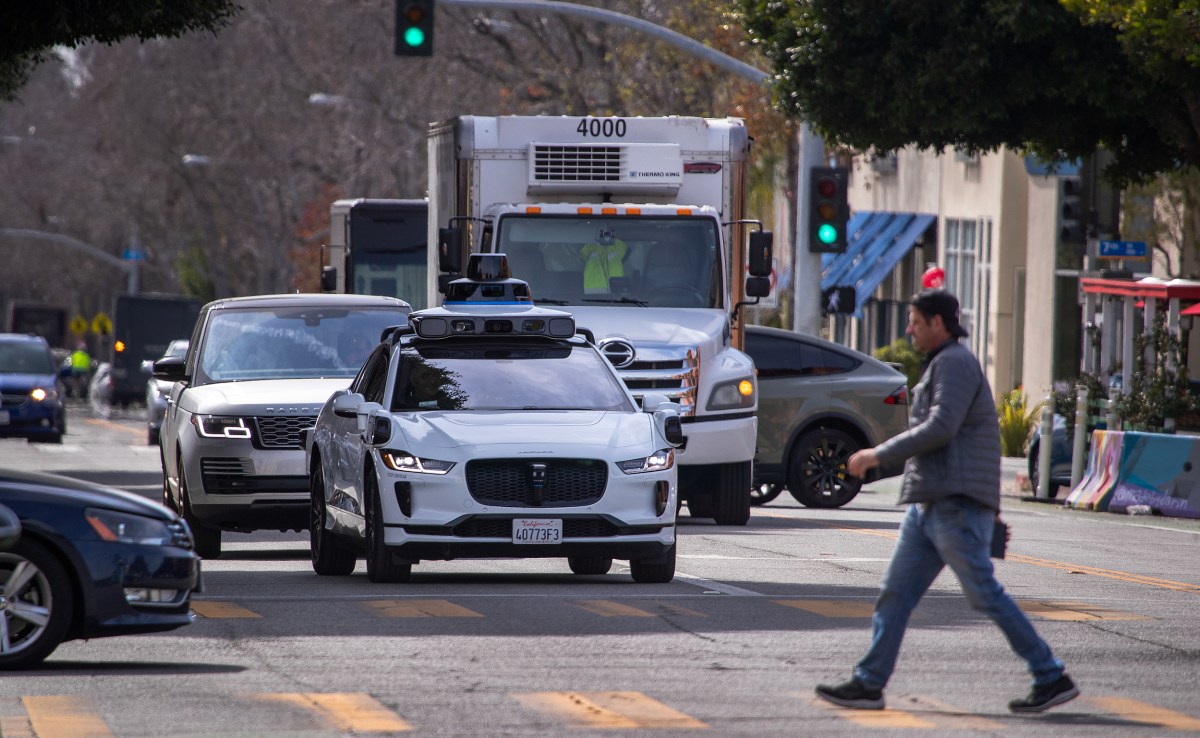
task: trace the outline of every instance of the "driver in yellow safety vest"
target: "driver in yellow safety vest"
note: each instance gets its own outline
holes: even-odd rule
[[[598,233],[596,242],[585,244],[580,252],[580,257],[585,261],[583,279],[585,292],[589,293],[610,292],[609,279],[625,276],[623,260],[627,254],[628,248],[625,242],[617,238],[611,229],[602,227]]]

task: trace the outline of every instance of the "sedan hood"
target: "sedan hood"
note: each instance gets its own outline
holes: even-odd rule
[[[650,445],[652,438],[652,416],[643,413],[592,411],[459,411],[414,413],[396,416],[399,432],[416,448],[496,447],[496,455],[515,454],[538,454],[572,451],[581,445],[617,448]]]
[[[0,503],[15,502],[19,500],[35,501],[50,498],[78,501],[81,507],[96,507],[165,520],[175,520],[178,516],[160,504],[129,492],[60,475],[20,471],[9,469],[0,469]]]
[[[217,383],[185,389],[180,398],[181,407],[191,413],[241,415],[317,415],[324,403],[332,393],[349,385],[352,378],[331,378],[327,379],[283,379]]]
[[[55,386],[57,379],[56,375],[48,374],[5,373],[0,375],[0,391],[11,393],[25,393],[37,387],[50,388]]]

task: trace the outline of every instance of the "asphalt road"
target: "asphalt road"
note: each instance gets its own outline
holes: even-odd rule
[[[900,521],[892,479],[874,484],[843,510],[804,509],[785,495],[737,529],[681,517],[678,576],[668,585],[636,585],[620,563],[606,576],[573,576],[561,559],[423,562],[408,585],[368,583],[362,563],[352,577],[328,578],[312,574],[305,537],[295,534],[229,535],[223,559],[204,562],[206,591],[195,598],[196,623],[172,633],[63,644],[41,669],[0,678],[0,735],[51,738],[162,736],[329,738],[344,735],[516,736],[706,735],[771,736],[1154,736],[1200,734],[1200,635],[1195,614],[1200,603],[1200,525],[1075,511],[1020,500],[1015,489],[1006,500],[1006,517],[1014,528],[1009,558],[996,564],[999,577],[1065,662],[1084,695],[1042,716],[1012,716],[1005,703],[1027,691],[1029,678],[995,626],[969,609],[952,574],[940,577],[915,614],[882,713],[828,707],[811,697],[816,682],[843,680],[868,643],[870,609]],[[157,499],[161,482],[156,448],[146,446],[141,417],[130,412],[102,419],[79,407],[62,447],[0,440],[0,465],[45,470],[112,484]]]

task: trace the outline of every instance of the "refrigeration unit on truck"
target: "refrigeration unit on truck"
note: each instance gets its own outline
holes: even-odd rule
[[[742,120],[689,117],[618,118],[527,116],[463,116],[431,125],[429,136],[429,264],[428,292],[431,306],[474,251],[506,253],[513,276],[529,282],[536,304],[569,307],[579,326],[588,328],[639,402],[644,393],[663,393],[678,403],[688,441],[678,452],[680,493],[693,516],[714,518],[719,524],[745,524],[749,518],[751,477],[756,435],[757,385],[753,363],[741,350],[739,312],[744,296],[765,297],[770,289],[771,234],[744,218],[745,180],[749,140]]]
[[[426,305],[427,259],[427,201],[422,199],[376,199],[359,198],[338,200],[331,205],[329,243],[323,248],[321,291],[346,294],[363,294],[397,297],[415,306]]]

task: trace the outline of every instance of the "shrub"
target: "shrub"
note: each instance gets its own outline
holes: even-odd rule
[[[907,338],[899,338],[887,346],[876,349],[873,353],[874,357],[885,362],[899,365],[900,370],[907,376],[907,385],[910,391],[920,378],[923,358],[921,354],[914,349]]]
[[[1017,388],[1003,396],[997,406],[997,412],[999,423],[1002,448],[1002,455],[1008,457],[1024,457],[1027,452],[1027,444],[1040,417],[1042,402],[1028,409],[1023,389]]]

